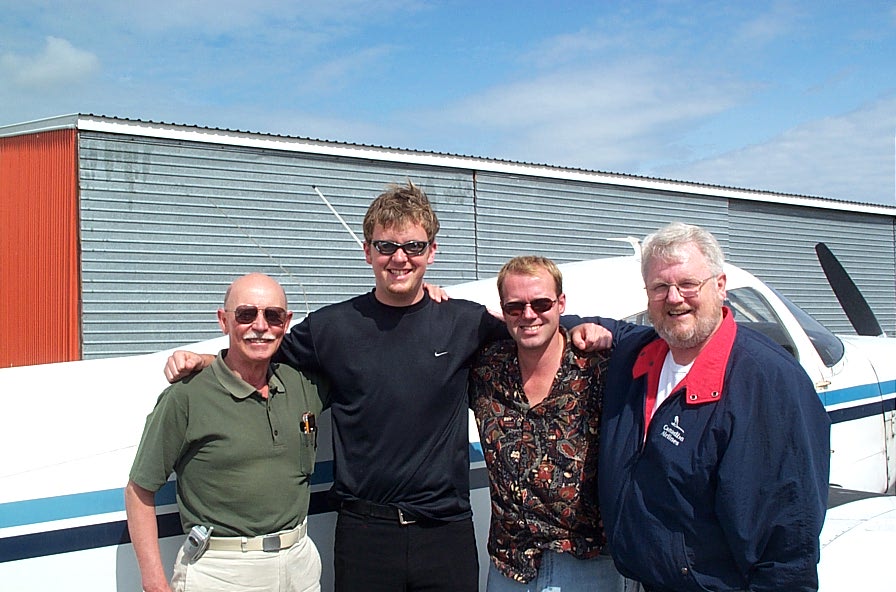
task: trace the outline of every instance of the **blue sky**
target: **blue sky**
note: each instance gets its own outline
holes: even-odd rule
[[[651,2],[336,0],[315,1],[155,0],[151,2],[0,0],[0,125],[77,112],[497,158],[883,204],[896,205],[896,5],[892,2],[815,0],[732,2],[655,1]]]

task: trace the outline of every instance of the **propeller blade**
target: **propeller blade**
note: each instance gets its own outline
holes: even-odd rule
[[[884,332],[870,307],[856,285],[836,257],[824,243],[816,243],[815,248],[818,259],[831,287],[848,318],[858,335],[869,336],[881,336]]]

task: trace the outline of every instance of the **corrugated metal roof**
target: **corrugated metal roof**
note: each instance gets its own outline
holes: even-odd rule
[[[563,178],[614,185],[629,185],[641,188],[776,203],[849,211],[896,215],[896,206],[856,202],[819,196],[805,195],[667,179],[546,164],[516,161],[487,157],[381,146],[243,130],[90,114],[75,114],[33,121],[0,128],[0,137],[70,127],[110,133],[128,133],[141,136],[180,137],[185,140],[227,144],[258,145],[273,149],[292,150],[375,160],[386,160],[445,167],[508,173],[539,177]]]

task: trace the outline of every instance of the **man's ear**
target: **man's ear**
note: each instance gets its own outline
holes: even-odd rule
[[[217,314],[218,322],[223,334],[228,335],[229,333],[229,329],[227,321],[226,311],[223,309],[218,309]]]
[[[435,254],[437,249],[437,244],[434,239],[429,246],[429,252],[427,258],[427,265],[434,263]]]
[[[716,278],[715,286],[718,292],[721,300],[724,301],[727,297],[727,288],[726,290],[727,282],[727,276],[723,273]]]

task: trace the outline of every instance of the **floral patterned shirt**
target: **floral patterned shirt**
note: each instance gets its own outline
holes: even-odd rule
[[[568,552],[580,559],[597,556],[605,542],[598,506],[597,465],[600,412],[609,352],[583,353],[571,347],[564,330],[567,339],[562,361],[548,397],[531,408],[523,390],[514,340],[496,342],[483,349],[474,362],[470,378],[471,406],[475,414],[491,485],[491,519],[488,548],[491,559],[505,576],[526,583],[536,577],[543,551]]]

